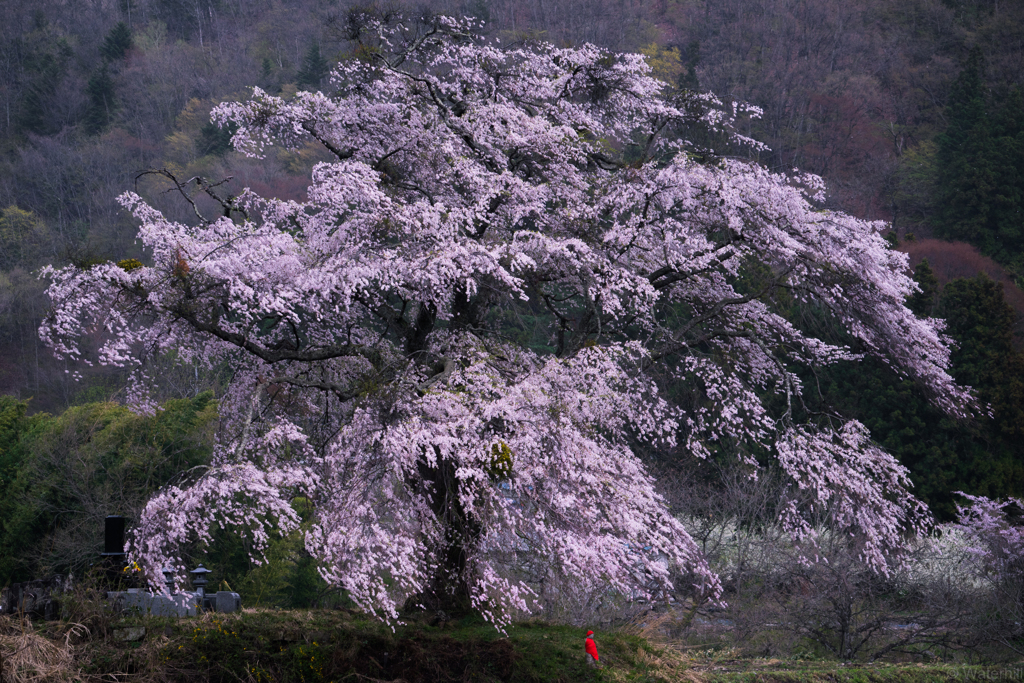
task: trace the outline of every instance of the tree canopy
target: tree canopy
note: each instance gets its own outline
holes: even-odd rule
[[[315,508],[305,543],[327,580],[346,589],[359,605],[392,620],[401,604],[466,604],[501,625],[514,611],[529,610],[536,580],[552,574],[634,595],[651,593],[683,577],[701,597],[717,597],[721,589],[680,520],[670,515],[640,457],[644,449],[674,447],[697,459],[727,448],[755,469],[761,456],[773,458],[791,484],[778,512],[796,539],[813,544],[814,520],[825,514],[848,533],[862,560],[880,572],[890,569],[908,533],[923,530],[927,509],[909,493],[907,471],[872,442],[864,425],[804,407],[804,376],[858,354],[801,329],[779,311],[796,300],[840,325],[859,346],[925,387],[937,407],[961,415],[971,398],[948,374],[949,352],[934,320],[916,318],[904,302],[916,289],[903,254],[889,249],[876,224],[820,208],[822,181],[814,176],[774,174],[755,164],[716,156],[687,142],[707,129],[749,145],[732,127],[745,108],[689,92],[667,96],[641,56],[528,42],[508,46],[476,37],[472,23],[437,17],[421,23],[378,23],[360,58],[339,64],[330,94],[301,92],[286,101],[255,88],[251,100],[215,108],[215,122],[238,126],[234,147],[256,157],[270,145],[298,146],[315,139],[336,157],[315,167],[306,201],[283,201],[246,191],[233,198],[205,179],[183,182],[163,171],[196,211],[192,224],[171,221],[131,192],[121,198],[138,220],[148,262],[48,269],[53,308],[40,333],[66,357],[135,368],[132,396],[138,410],[151,410],[145,361],[173,349],[183,361],[234,367],[233,380],[220,408],[226,431],[209,469],[189,483],[166,488],[149,503],[134,535],[132,551],[153,576],[188,539],[209,538],[211,523],[236,525],[262,544],[274,526],[287,533],[299,525],[291,500],[300,495]],[[504,321],[528,319],[529,334],[513,337]],[[97,358],[87,358],[83,340],[104,336]],[[204,216],[211,201],[220,217]]]

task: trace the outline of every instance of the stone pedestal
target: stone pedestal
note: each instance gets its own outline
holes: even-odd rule
[[[186,616],[196,616],[199,611],[199,598],[194,593],[179,593],[171,595],[161,595],[138,589],[130,589],[126,591],[116,591],[106,594],[114,612],[134,611],[144,615],[181,617]]]
[[[223,591],[204,596],[198,593],[178,593],[170,595],[155,594],[139,589],[130,589],[126,591],[108,592],[107,597],[114,612],[134,611],[144,615],[181,617],[188,616],[195,616],[204,609],[219,612],[235,612],[241,609],[240,596],[235,592]]]

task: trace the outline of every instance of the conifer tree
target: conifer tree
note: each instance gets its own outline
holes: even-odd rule
[[[110,62],[124,58],[127,52],[132,46],[132,38],[130,28],[123,22],[118,22],[109,33],[100,48],[100,52],[106,62]]]
[[[1020,110],[1022,99],[1018,90],[1011,91],[1008,96],[998,98],[987,92],[984,83],[984,60],[979,49],[974,47],[963,70],[953,85],[947,109],[948,128],[938,139],[938,189],[940,230],[946,237],[966,241],[977,246],[985,253],[1004,263],[1019,262],[1024,245],[1024,123]]]
[[[1015,317],[1013,309],[1005,302],[1002,284],[991,279],[985,273],[971,279],[957,279],[947,284],[943,291],[941,304],[942,316],[947,322],[947,332],[958,340],[958,348],[953,351],[954,374],[962,382],[974,387],[984,389],[997,381],[1002,372],[1000,359],[1004,359],[1013,352],[1012,329]]]
[[[914,269],[913,279],[922,290],[912,295],[908,300],[907,305],[917,316],[932,317],[939,292],[939,282],[927,259],[923,259]]]
[[[302,67],[296,75],[296,83],[300,88],[307,87],[313,89],[318,88],[323,80],[329,72],[330,66],[326,59],[322,55],[318,43],[313,43],[308,50],[303,61]]]
[[[919,315],[946,318],[946,332],[955,342],[951,371],[958,381],[972,386],[989,414],[970,421],[956,421],[930,405],[920,386],[899,376],[887,363],[871,359],[856,363],[842,363],[825,370],[819,377],[825,404],[844,415],[857,414],[876,440],[910,470],[916,495],[922,498],[941,521],[953,520],[957,515],[955,491],[1000,498],[1020,491],[1024,483],[1024,384],[1024,357],[1012,347],[1013,309],[1004,301],[1002,285],[983,275],[975,278],[952,280],[940,293],[937,280],[926,260],[916,266],[913,278],[923,290],[908,298],[908,307]]]
[[[106,65],[93,74],[89,79],[86,90],[89,101],[83,120],[83,124],[87,133],[91,135],[99,134],[109,126],[116,110],[116,101],[113,81],[109,74]]]
[[[948,128],[938,137],[940,221],[946,237],[965,240],[990,253],[992,245],[985,243],[986,198],[991,180],[988,176],[987,159],[988,136],[983,79],[984,61],[979,48],[974,48],[960,74],[952,86],[947,109]]]

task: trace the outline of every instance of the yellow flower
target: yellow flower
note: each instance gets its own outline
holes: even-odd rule
[[[490,460],[487,470],[488,475],[491,479],[496,481],[510,478],[513,470],[513,453],[507,444],[502,441],[491,445]]]

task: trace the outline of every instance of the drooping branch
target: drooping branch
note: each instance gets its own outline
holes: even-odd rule
[[[324,391],[330,392],[337,396],[341,401],[347,401],[357,397],[360,393],[351,387],[347,387],[336,383],[323,380],[312,380],[286,375],[279,375],[267,380],[267,384],[287,384],[298,387],[318,389]]]
[[[372,360],[377,357],[377,353],[372,349],[358,345],[350,344],[320,347],[303,350],[283,348],[271,349],[256,343],[240,333],[227,331],[215,325],[200,320],[193,312],[179,308],[172,309],[176,316],[185,321],[198,332],[206,333],[231,344],[271,364],[287,361],[314,363],[342,357],[359,356]]]
[[[236,204],[233,196],[221,197],[214,189],[233,180],[233,176],[229,176],[219,181],[212,183],[202,176],[194,176],[183,182],[178,180],[175,175],[166,169],[150,169],[137,174],[135,178],[136,189],[140,178],[147,175],[160,175],[170,180],[181,195],[192,208],[196,216],[204,225],[211,222],[201,214],[197,205],[193,198],[193,193],[186,189],[193,183],[200,190],[220,205],[224,212],[224,217],[230,217],[232,212],[239,212],[245,219],[249,220],[249,215],[246,209]]]
[[[338,161],[343,161],[352,157],[356,153],[356,148],[342,149],[333,143],[323,135],[316,130],[315,121],[311,121],[307,120],[302,122],[301,127],[309,134],[337,157]]]

